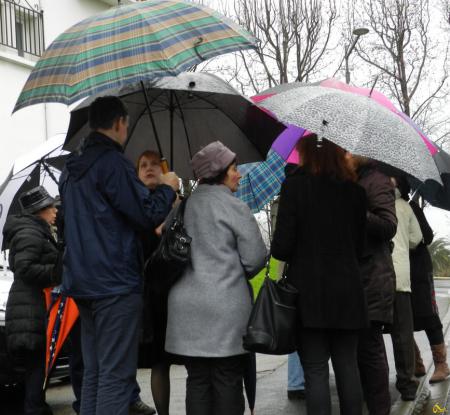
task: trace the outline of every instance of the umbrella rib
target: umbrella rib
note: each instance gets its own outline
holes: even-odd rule
[[[142,93],[143,91],[145,101],[146,103],[148,112],[152,127],[157,146],[160,154],[163,158],[163,154],[161,144],[158,135],[155,122],[151,110],[150,105],[145,87],[143,82],[141,80]]]
[[[39,162],[47,157],[55,151],[57,151],[59,148],[62,152],[62,146],[64,145],[61,145],[56,148],[50,151],[44,155],[42,156],[40,160],[36,160],[25,167],[18,172],[17,174],[26,169],[30,167],[38,162],[39,164]]]
[[[176,93],[174,93],[174,96],[177,103],[178,108],[180,112],[180,116],[182,121],[185,133],[190,159],[192,159],[192,151],[190,143],[189,136],[183,110],[180,104],[178,97]]]
[[[136,121],[131,128],[126,141],[124,145],[124,151],[125,151],[131,139],[139,121],[145,113],[147,109],[145,106],[137,118]]]
[[[58,185],[58,181],[45,162],[44,159],[41,159],[39,162],[54,182]]]

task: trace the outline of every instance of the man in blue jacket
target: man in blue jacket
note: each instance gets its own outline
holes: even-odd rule
[[[178,188],[178,178],[173,172],[161,176],[161,183],[152,194],[140,181],[131,162],[124,157],[122,147],[126,140],[128,128],[128,115],[125,107],[118,97],[100,97],[92,103],[89,110],[89,124],[92,131],[80,153],[69,158],[60,185],[60,193],[63,201],[66,250],[64,260],[63,292],[75,299],[80,311],[84,368],[81,405],[81,414],[112,415],[128,415],[130,399],[133,392],[137,367],[138,333],[142,304],[141,287],[142,255],[138,232],[146,231],[151,232],[162,223],[172,207]]]

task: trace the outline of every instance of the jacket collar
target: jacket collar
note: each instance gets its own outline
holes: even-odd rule
[[[118,143],[109,137],[97,131],[93,131],[87,136],[85,144],[84,149],[94,145],[100,145],[113,148],[114,149],[122,153],[123,153],[124,150],[122,146]]]

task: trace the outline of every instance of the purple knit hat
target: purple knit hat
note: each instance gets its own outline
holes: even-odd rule
[[[216,141],[209,144],[196,153],[191,160],[191,164],[195,174],[198,179],[206,179],[216,177],[226,169],[233,161],[237,155],[219,141]]]

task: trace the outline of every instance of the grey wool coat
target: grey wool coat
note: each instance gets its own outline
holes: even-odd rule
[[[255,219],[247,206],[242,201],[238,200],[226,186],[202,184],[195,190],[187,201],[184,218],[186,230],[192,238],[191,249],[192,263],[186,270],[181,278],[171,289],[168,300],[168,319],[166,337],[166,351],[179,355],[195,357],[227,357],[245,353],[242,342],[251,309],[252,302],[247,279],[252,278],[264,266],[267,251]]]

